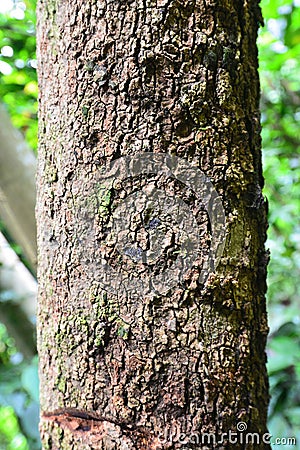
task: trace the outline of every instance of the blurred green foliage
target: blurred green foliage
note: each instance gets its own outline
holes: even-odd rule
[[[37,146],[37,91],[36,59],[35,52],[36,45],[35,26],[35,0],[1,0],[0,5],[0,39],[0,47],[1,51],[0,62],[0,98],[6,103],[14,125],[18,128],[22,130],[30,146],[35,150]]]
[[[265,23],[259,34],[260,70],[262,93],[261,105],[264,171],[266,183],[264,191],[269,200],[269,236],[267,245],[271,251],[268,280],[268,301],[271,332],[268,347],[268,367],[270,378],[271,399],[269,417],[270,432],[276,437],[296,437],[300,446],[300,285],[297,281],[300,274],[300,151],[300,0],[262,0],[262,6]],[[6,104],[16,127],[21,129],[32,148],[36,150],[37,134],[37,92],[35,46],[35,0],[3,0],[4,3],[11,3],[12,9],[4,13],[0,2],[0,74],[0,96]],[[0,376],[2,381],[0,388],[0,449],[40,449],[37,436],[37,378],[36,359],[30,364],[18,360],[18,354],[4,327],[0,324]],[[283,447],[272,445],[275,450]]]
[[[36,44],[35,31],[35,0],[22,1],[0,0],[0,98],[6,105],[12,119],[13,124],[22,131],[29,145],[35,150],[37,146],[37,82],[35,48]],[[41,448],[38,429],[39,413],[38,384],[37,357],[30,362],[25,361],[14,345],[13,339],[8,336],[5,326],[0,323],[0,450],[37,450]],[[1,291],[0,285],[0,301],[6,293]],[[0,222],[0,231],[2,227]]]
[[[271,258],[268,271],[268,305],[270,326],[271,330],[268,347],[268,369],[270,377],[270,388],[271,398],[269,416],[270,433],[279,437],[295,436],[300,446],[300,284],[298,280],[300,273],[300,124],[300,2],[283,0],[263,0],[262,5],[266,25],[260,32],[258,43],[260,54],[260,71],[262,94],[261,102],[262,120],[263,155],[265,182],[264,192],[269,201],[269,228],[267,245],[271,251]],[[278,449],[283,447],[274,445],[272,449]]]
[[[39,411],[37,358],[35,357],[30,363],[23,361],[23,357],[16,349],[12,338],[8,336],[5,326],[0,323],[0,430],[0,450],[37,450],[41,448],[38,430],[38,423]]]

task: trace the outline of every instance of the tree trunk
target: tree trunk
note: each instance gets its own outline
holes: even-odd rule
[[[32,151],[27,145],[18,129],[14,128],[6,111],[3,105],[0,105],[0,209],[0,216],[13,239],[20,245],[30,265],[32,271],[35,273],[36,269],[36,226],[34,212],[36,198],[35,185],[36,159]]]
[[[257,2],[179,0],[84,1],[40,0],[38,7],[38,43],[40,102],[40,126],[38,174],[39,319],[38,333],[41,386],[41,433],[45,449],[231,449],[269,449],[266,425],[268,386],[265,365],[265,345],[268,328],[265,309],[266,271],[267,256],[264,247],[266,232],[266,208],[261,192],[262,186],[256,37],[260,13]]]
[[[10,336],[14,338],[17,347],[24,357],[30,359],[36,354],[35,331],[35,326],[37,286],[36,280],[19,259],[2,234],[0,232],[0,320],[6,327]],[[5,294],[8,294],[8,298],[5,298]]]

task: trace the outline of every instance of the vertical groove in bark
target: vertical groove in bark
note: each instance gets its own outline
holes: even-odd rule
[[[44,448],[115,449],[165,449],[186,448],[179,436],[229,433],[242,421],[246,423],[248,432],[265,433],[268,398],[264,348],[268,329],[265,310],[266,268],[267,259],[264,248],[266,225],[265,206],[261,192],[262,187],[256,37],[260,11],[256,1],[224,0],[220,1],[136,0],[126,1],[40,0],[38,8],[38,37],[40,100],[40,124],[37,209],[39,256],[39,344],[41,385],[42,433]],[[103,243],[113,204],[148,182],[160,184],[155,177],[141,177],[117,188],[99,205],[101,186],[97,186],[97,174],[108,161],[141,152],[166,152],[191,161],[209,177],[222,198],[227,220],[227,238],[225,252],[216,273],[203,285],[198,282],[199,269],[195,266],[184,282],[165,295],[125,296],[103,292],[97,277],[97,262],[103,255]],[[200,209],[192,195],[184,193],[182,186],[164,179],[162,185],[185,200],[191,208]],[[205,246],[208,238],[207,216],[200,211],[197,217],[202,241]],[[233,444],[205,445],[188,441],[188,448],[231,448]],[[254,445],[236,444],[236,449],[271,448],[262,442]],[[86,222],[90,232],[90,240],[81,238],[87,233]],[[172,438],[164,442],[165,433]]]

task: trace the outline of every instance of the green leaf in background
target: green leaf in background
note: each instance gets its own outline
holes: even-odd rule
[[[282,370],[294,365],[299,360],[300,348],[299,342],[296,341],[287,336],[279,336],[273,338],[270,342],[269,346],[269,350],[268,365],[269,374]]]
[[[21,433],[17,419],[14,412],[13,408],[9,407],[0,407],[0,432],[1,436],[0,447],[1,450],[30,450],[27,442],[25,436]]]

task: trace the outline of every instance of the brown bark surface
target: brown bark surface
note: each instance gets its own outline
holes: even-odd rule
[[[40,104],[40,126],[38,175],[39,319],[38,333],[41,386],[41,429],[44,449],[57,449],[269,449],[270,445],[262,440],[266,427],[268,391],[265,363],[265,345],[268,328],[265,309],[266,269],[267,258],[264,248],[266,229],[266,208],[261,192],[262,186],[256,37],[260,13],[257,1],[167,0],[40,0],[38,7],[38,41]],[[199,233],[203,253],[179,282],[162,293],[149,288],[142,292],[126,292],[113,283],[105,290],[99,264],[103,259],[121,275],[130,273],[133,279],[148,279],[176,263],[176,248],[171,232],[161,243],[161,255],[157,264],[146,264],[121,252],[116,237],[109,233],[115,207],[125,203],[124,222],[131,225],[137,219],[126,203],[126,197],[151,185],[171,196],[178,196],[193,213]],[[226,216],[226,245],[219,265],[205,280],[199,276],[211,242],[208,216],[193,192],[168,175],[144,174],[117,182],[109,189],[101,184],[108,162],[148,152],[170,154],[187,160],[208,177],[221,197]],[[158,219],[159,211],[143,211],[145,224]],[[260,443],[246,443],[246,433],[259,433]],[[239,427],[237,444],[221,434],[236,431]],[[147,237],[137,236],[141,245],[147,245]],[[205,432],[215,436],[208,444]],[[241,422],[246,424],[246,431],[241,430]]]

